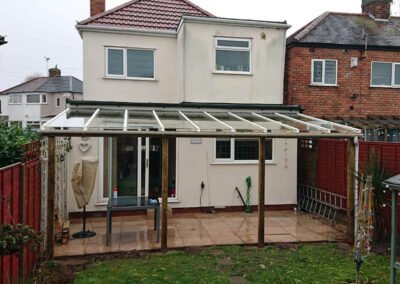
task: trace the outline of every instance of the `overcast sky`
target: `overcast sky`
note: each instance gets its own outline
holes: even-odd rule
[[[0,91],[20,83],[24,81],[26,77],[35,74],[47,75],[45,57],[49,58],[49,67],[56,65],[61,69],[63,75],[72,75],[82,80],[82,41],[75,27],[76,22],[89,17],[89,0],[0,0],[0,35],[6,35],[7,44],[0,46]],[[217,16],[224,17],[265,20],[286,21],[292,26],[288,33],[289,35],[325,11],[336,11],[360,13],[361,0],[336,0],[332,1],[322,0],[283,0],[279,1],[257,0],[191,0],[196,4]],[[107,10],[125,2],[125,0],[107,0]],[[399,4],[395,3],[395,15],[398,15]]]

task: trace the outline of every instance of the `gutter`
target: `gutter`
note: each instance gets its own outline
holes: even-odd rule
[[[181,19],[180,23],[178,27],[177,32],[179,32],[184,22],[193,23],[209,23],[227,25],[235,26],[250,27],[268,28],[283,29],[288,30],[292,25],[288,25],[285,20],[285,22],[272,22],[257,20],[235,19],[231,18],[209,17],[188,16],[184,15]]]
[[[138,35],[149,36],[158,36],[171,37],[175,37],[177,36],[177,32],[173,30],[160,30],[136,29],[120,27],[115,27],[97,26],[81,25],[79,24],[75,26],[76,28],[79,32],[82,37],[82,32],[86,31],[91,32],[113,33],[126,34]]]

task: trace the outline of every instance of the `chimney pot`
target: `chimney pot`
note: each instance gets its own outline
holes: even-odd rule
[[[61,71],[62,70],[58,69],[57,64],[54,68],[50,68],[49,71],[49,77],[60,77],[61,75]]]
[[[90,16],[92,17],[96,15],[104,12],[105,10],[105,0],[90,0]]]

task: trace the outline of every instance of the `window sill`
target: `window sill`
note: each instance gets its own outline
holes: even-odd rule
[[[212,72],[213,74],[222,75],[240,75],[249,76],[253,76],[253,73],[249,72],[243,72],[227,71],[220,71],[216,70]]]
[[[212,165],[258,165],[258,161],[215,161],[210,164]],[[266,161],[265,164],[268,165],[277,165],[277,163],[273,161]]]
[[[399,89],[400,87],[400,86],[390,86],[378,85],[380,86],[374,85],[370,85],[370,88],[378,88],[393,89]]]
[[[311,83],[310,86],[319,87],[339,87],[339,85],[337,84],[325,84]]]
[[[108,79],[115,80],[119,80],[136,81],[146,81],[153,82],[157,82],[159,81],[155,78],[134,78],[122,77],[118,77],[107,76],[103,77],[105,79],[110,80]]]

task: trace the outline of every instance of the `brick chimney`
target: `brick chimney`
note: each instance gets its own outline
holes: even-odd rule
[[[372,16],[376,19],[381,19],[388,20],[390,16],[391,8],[391,4],[392,0],[362,0],[362,13],[364,14],[368,14]]]
[[[105,0],[90,0],[90,16],[92,17],[96,15],[104,12],[105,10]]]
[[[54,68],[50,68],[49,71],[49,77],[60,77],[61,75],[61,71],[62,70],[58,69],[57,64]]]

